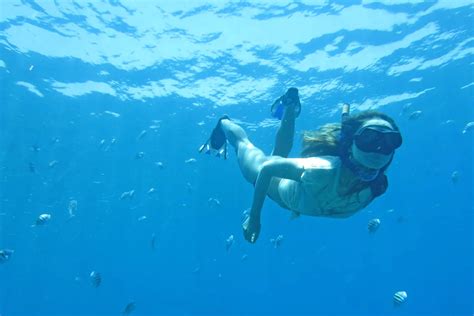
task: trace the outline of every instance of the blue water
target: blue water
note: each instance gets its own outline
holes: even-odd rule
[[[0,315],[120,315],[130,301],[136,303],[131,315],[470,315],[474,314],[473,227],[473,131],[462,132],[473,119],[474,9],[471,1],[335,1],[327,4],[308,1],[234,2],[163,1],[161,6],[153,1],[57,1],[7,0],[0,2],[0,249],[15,250],[10,259],[0,264]],[[299,87],[302,101],[293,157],[299,155],[301,132],[338,119],[342,102],[350,102],[354,112],[372,108],[394,117],[405,139],[388,172],[390,185],[387,193],[347,220],[307,217],[290,220],[290,214],[268,199],[263,208],[261,236],[256,244],[246,243],[241,232],[242,212],[251,206],[253,188],[241,177],[233,150],[227,160],[197,154],[197,148],[206,140],[220,115],[228,114],[245,128],[254,144],[271,153],[278,122],[270,118],[270,104],[291,86]],[[394,308],[392,296],[398,291],[407,291],[408,297],[404,305]],[[380,228],[373,234],[367,232],[367,222],[374,217],[381,220]],[[93,270],[101,273],[102,283],[95,289],[88,277]],[[32,227],[41,213],[52,214],[48,224]],[[275,249],[269,239],[283,235],[282,245]],[[226,238],[234,234],[235,243],[226,252]],[[78,202],[71,218],[68,208],[72,200]],[[133,191],[133,197],[121,199],[122,193]]]

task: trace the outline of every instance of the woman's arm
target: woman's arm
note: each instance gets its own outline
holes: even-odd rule
[[[245,238],[252,243],[257,240],[260,229],[260,222],[261,212],[270,182],[272,177],[276,177],[300,181],[301,176],[304,171],[304,167],[300,159],[282,158],[275,158],[264,163],[262,168],[259,173],[256,182],[252,205],[249,218],[247,218],[243,225]]]

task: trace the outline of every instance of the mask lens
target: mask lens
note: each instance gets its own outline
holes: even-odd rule
[[[372,152],[386,154],[390,154],[394,149],[398,148],[401,144],[401,137],[399,133],[395,131],[389,130],[384,131],[368,127],[363,129],[360,133],[356,134],[354,140],[357,147],[363,151],[368,152]]]

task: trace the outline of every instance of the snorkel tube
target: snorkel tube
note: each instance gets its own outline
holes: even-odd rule
[[[342,107],[341,118],[341,140],[345,141],[348,133],[348,128],[346,123],[350,116],[350,104],[346,103],[344,103]]]
[[[348,147],[347,141],[348,143],[348,139],[349,131],[349,127],[346,123],[350,116],[350,104],[346,103],[344,103],[342,107],[341,118],[341,123],[340,144],[340,153],[341,157],[343,155],[344,147]]]
[[[342,107],[341,120],[343,124],[349,117],[350,113],[350,104],[346,103],[344,103]]]

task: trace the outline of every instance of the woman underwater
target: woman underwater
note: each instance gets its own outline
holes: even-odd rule
[[[388,185],[385,173],[393,158],[395,150],[402,145],[402,137],[393,119],[386,115],[375,111],[365,111],[349,117],[349,105],[344,105],[341,124],[326,124],[315,131],[303,133],[303,143],[302,158],[288,158],[293,144],[296,117],[300,114],[301,107],[297,88],[291,88],[272,105],[272,114],[281,120],[273,152],[269,157],[250,142],[244,130],[226,116],[220,118],[209,139],[198,151],[216,151],[218,155],[227,155],[227,142],[235,149],[240,169],[245,179],[255,186],[252,206],[243,224],[245,239],[252,243],[256,242],[261,228],[260,219],[264,200],[267,195],[282,207],[292,211],[296,214],[342,218],[347,217],[364,208],[375,198],[383,194]]]

